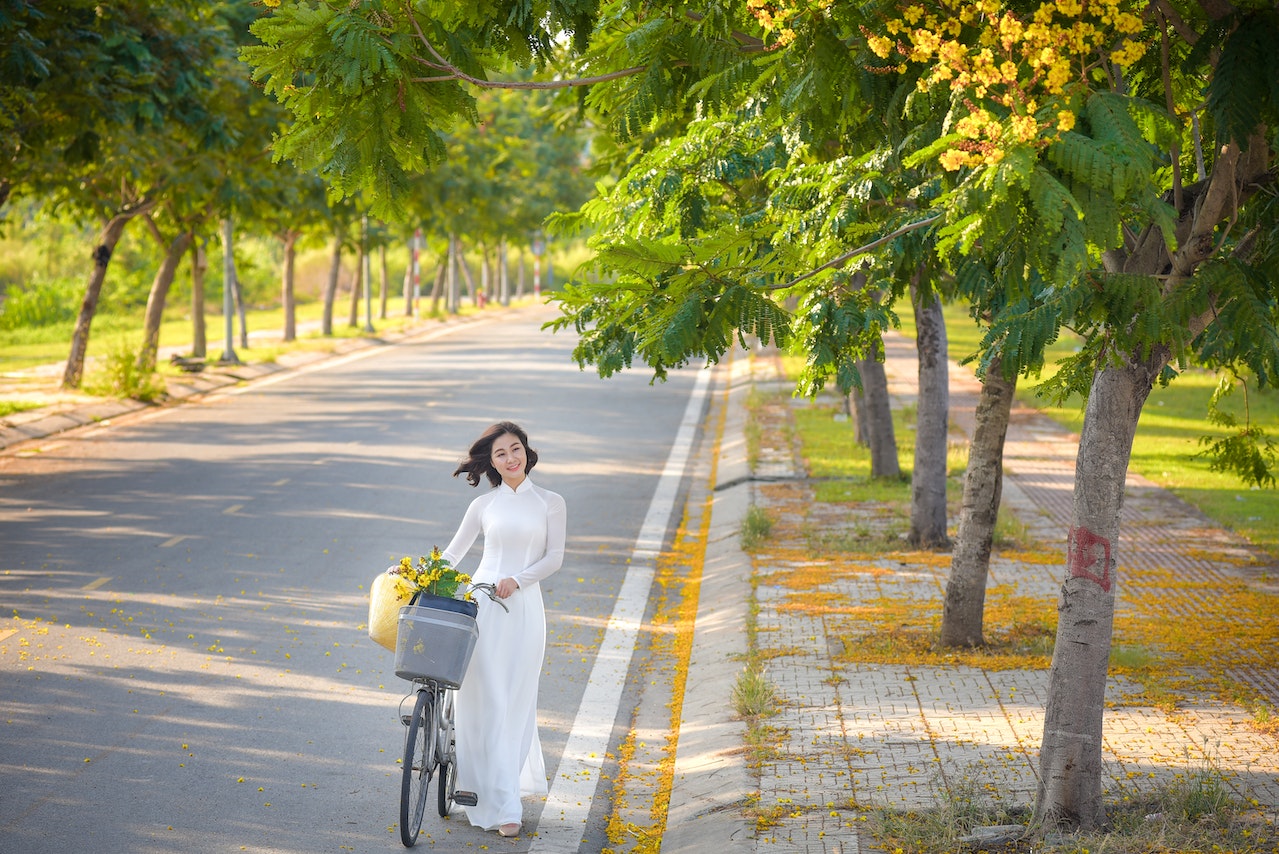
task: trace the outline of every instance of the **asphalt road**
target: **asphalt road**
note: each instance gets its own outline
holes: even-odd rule
[[[393,656],[366,636],[367,589],[374,575],[399,558],[446,544],[475,490],[449,474],[471,440],[495,419],[517,420],[541,455],[533,480],[565,496],[570,514],[565,568],[542,584],[548,611],[548,656],[541,683],[540,727],[561,828],[556,833],[540,802],[525,800],[526,835],[513,843],[434,814],[432,794],[419,850],[599,851],[609,804],[597,763],[623,730],[636,700],[621,684],[631,650],[598,655],[607,631],[625,646],[639,637],[618,628],[619,601],[642,614],[648,589],[633,575],[673,522],[690,427],[700,415],[704,389],[694,369],[653,385],[643,368],[605,381],[570,362],[573,337],[539,331],[548,310],[539,308],[441,329],[407,343],[367,350],[207,399],[57,438],[35,456],[0,458],[0,852],[396,851],[402,732],[397,708],[409,685],[393,675]]]

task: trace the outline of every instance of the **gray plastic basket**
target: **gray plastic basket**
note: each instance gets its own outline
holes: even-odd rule
[[[456,611],[451,607],[434,607],[425,596],[422,604],[405,606],[399,611],[395,667],[396,676],[407,680],[432,679],[454,689],[459,687],[465,675],[478,635],[478,629],[474,614]]]

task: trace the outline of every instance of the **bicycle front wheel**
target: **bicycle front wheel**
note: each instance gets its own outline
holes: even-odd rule
[[[400,829],[401,841],[405,847],[412,847],[417,840],[423,819],[429,784],[436,764],[435,747],[436,722],[432,691],[419,689],[408,729],[403,760],[400,808]]]

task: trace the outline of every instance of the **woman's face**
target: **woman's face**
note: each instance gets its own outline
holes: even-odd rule
[[[504,483],[513,488],[517,487],[525,478],[526,458],[525,448],[517,436],[510,433],[503,433],[496,438],[493,444],[491,454],[491,463],[501,476]]]

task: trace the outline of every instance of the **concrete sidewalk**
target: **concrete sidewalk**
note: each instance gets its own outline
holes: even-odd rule
[[[758,849],[836,854],[875,850],[865,825],[868,807],[923,808],[957,795],[1011,805],[1029,805],[1036,792],[1049,672],[964,666],[866,665],[843,656],[850,629],[849,611],[890,601],[918,602],[918,613],[940,611],[950,559],[915,561],[892,555],[835,569],[832,562],[771,544],[805,528],[826,531],[867,523],[838,508],[816,506],[800,460],[783,441],[762,449],[755,472],[746,467],[742,407],[751,388],[790,393],[774,358],[738,354],[728,370],[723,435],[715,467],[711,527],[663,853]],[[1196,619],[1201,597],[1245,585],[1273,597],[1273,606],[1246,628],[1245,643],[1234,642],[1231,676],[1279,706],[1279,597],[1274,566],[1167,492],[1135,475],[1129,475],[1121,538],[1118,617],[1159,606],[1172,619]],[[1279,819],[1279,741],[1251,727],[1247,711],[1206,696],[1192,696],[1172,714],[1125,698],[1136,686],[1113,677],[1107,689],[1116,704],[1105,712],[1105,784],[1108,791],[1141,792],[1210,768],[1222,774],[1233,794],[1257,807],[1260,821]],[[1016,410],[1008,435],[1004,500],[1038,540],[1064,553],[1077,439],[1034,411]],[[783,709],[767,723],[775,739],[770,758],[753,771],[742,754],[745,725],[732,719],[731,689],[742,666],[753,571],[756,577],[757,638]],[[1062,570],[1059,563],[992,561],[988,597],[1012,594],[1055,602]],[[913,403],[917,376],[913,341],[890,336],[886,362],[895,407]],[[951,364],[951,421],[970,436],[979,385],[967,370]],[[773,540],[752,558],[738,548],[740,522],[751,503],[766,508],[775,521]],[[767,819],[756,826],[742,811],[747,804]],[[839,605],[826,610],[802,606],[817,601]]]

